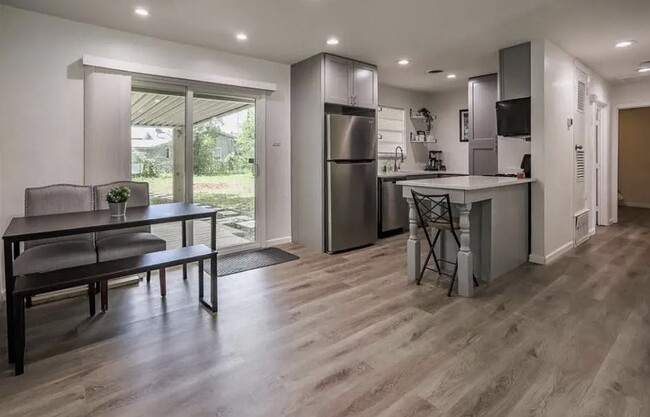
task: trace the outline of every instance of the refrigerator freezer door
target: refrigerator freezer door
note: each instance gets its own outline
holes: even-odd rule
[[[377,166],[376,161],[351,163],[327,162],[327,182],[326,251],[332,253],[371,244],[377,240]]]
[[[326,144],[327,160],[372,160],[376,159],[377,149],[377,137],[376,122],[374,118],[356,116],[338,115],[326,115]]]

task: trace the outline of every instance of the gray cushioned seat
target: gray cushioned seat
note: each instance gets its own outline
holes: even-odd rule
[[[126,233],[110,235],[96,240],[98,262],[100,262],[133,256],[137,256],[153,252],[162,251],[166,250],[166,241],[153,234],[146,232],[137,232],[133,233]]]
[[[67,240],[60,242],[42,244],[25,250],[20,256],[15,259],[14,264],[15,275],[17,276],[35,273],[41,273],[95,263],[97,261],[97,257],[93,243],[85,239]]]

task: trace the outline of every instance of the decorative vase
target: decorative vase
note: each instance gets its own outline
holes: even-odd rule
[[[109,203],[109,206],[111,217],[123,217],[125,216],[127,203],[123,202],[124,203]]]

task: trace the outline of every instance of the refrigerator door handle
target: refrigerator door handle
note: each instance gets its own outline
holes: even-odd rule
[[[332,162],[338,164],[370,164],[375,162],[375,160],[373,159],[352,160],[338,160],[334,159],[336,160],[331,160],[327,162]]]

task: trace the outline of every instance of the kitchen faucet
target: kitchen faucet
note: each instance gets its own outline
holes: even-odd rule
[[[399,150],[401,155],[400,160],[400,164],[404,162],[404,157],[403,150],[401,146],[397,146],[395,149],[394,168],[394,172],[397,172],[399,168],[397,162],[397,152],[399,148]]]

